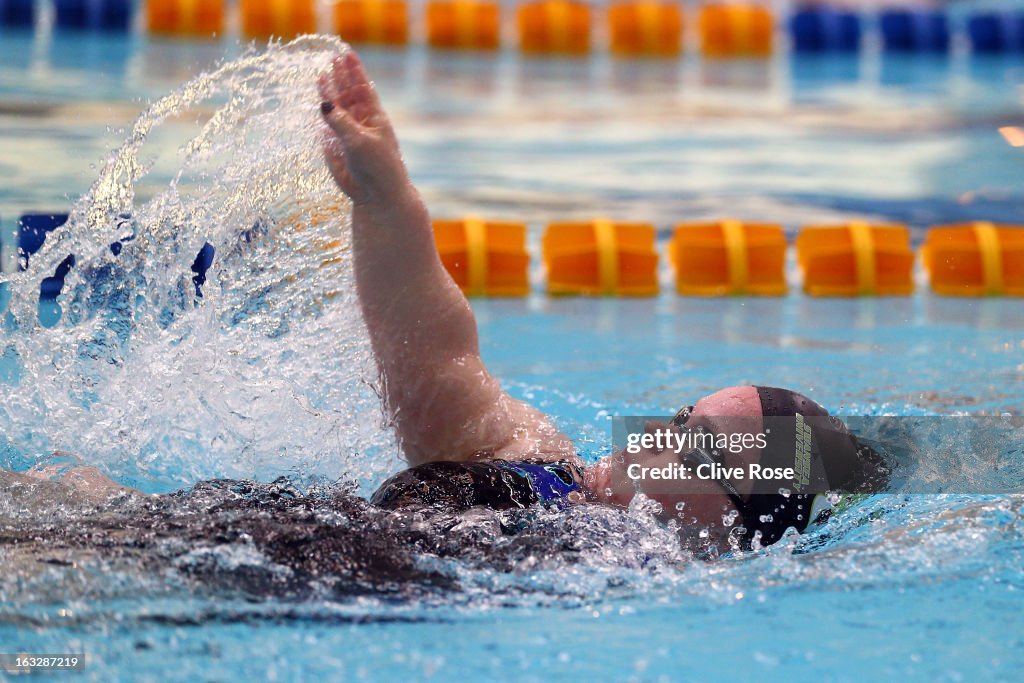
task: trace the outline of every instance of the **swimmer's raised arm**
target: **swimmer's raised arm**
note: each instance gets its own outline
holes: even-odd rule
[[[564,458],[574,454],[571,442],[558,432],[541,412],[508,396],[481,361],[475,319],[467,301],[444,268],[436,250],[429,213],[407,173],[393,129],[355,52],[349,51],[335,59],[329,72],[319,77],[323,116],[333,134],[324,146],[327,165],[338,186],[352,201],[353,252],[358,295],[384,385],[386,410],[393,419],[403,451],[411,464],[485,456],[511,459],[527,457]]]

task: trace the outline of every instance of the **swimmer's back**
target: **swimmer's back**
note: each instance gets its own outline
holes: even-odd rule
[[[583,500],[585,496],[582,468],[568,460],[550,462],[535,460],[514,461],[498,460],[481,460],[472,462],[435,461],[404,470],[385,481],[371,498],[371,504],[386,509],[397,509],[412,506],[439,506],[455,510],[464,510],[478,505],[500,510],[524,508],[540,503]]]

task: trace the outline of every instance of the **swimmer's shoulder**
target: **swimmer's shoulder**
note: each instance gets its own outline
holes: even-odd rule
[[[511,439],[500,447],[491,451],[474,454],[473,460],[500,460],[516,462],[559,463],[566,462],[582,467],[582,462],[577,453],[574,443],[552,423],[547,415],[525,402],[514,400],[511,409],[515,423]]]

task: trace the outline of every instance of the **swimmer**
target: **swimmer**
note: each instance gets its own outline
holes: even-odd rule
[[[704,444],[680,449],[649,444],[617,452],[594,464],[585,464],[570,441],[543,412],[508,395],[482,362],[473,310],[440,261],[427,208],[407,174],[395,133],[356,54],[350,50],[336,58],[319,80],[321,114],[326,125],[324,155],[331,175],[352,204],[352,241],[357,292],[381,378],[382,400],[409,466],[383,483],[369,502],[378,509],[390,510],[432,507],[456,512],[479,506],[500,510],[582,504],[628,507],[640,493],[657,503],[660,519],[673,524],[686,547],[706,552],[755,549],[777,542],[790,527],[802,532],[829,513],[825,491],[785,490],[774,478],[760,483],[736,471],[800,469],[802,456],[824,474],[831,490],[866,493],[884,489],[889,475],[884,461],[818,404],[796,392],[768,387],[743,386],[724,389],[681,409],[668,423],[649,423],[645,430],[679,439],[697,434],[725,437],[760,434],[763,438],[733,449]],[[17,512],[59,500],[61,506],[88,509],[111,499],[138,495],[71,456],[55,453],[55,459],[23,474],[0,472],[0,500]],[[637,472],[677,471],[684,468],[728,473],[720,476],[679,481],[637,476]],[[195,490],[232,488],[224,483],[206,482]],[[166,503],[180,494],[160,497]]]
[[[801,532],[827,512],[825,496],[783,491],[769,494],[738,477],[702,480],[675,487],[630,476],[630,465],[657,468],[674,462],[735,467],[784,462],[804,443],[825,470],[832,488],[845,491],[876,491],[885,486],[888,473],[883,460],[815,402],[793,391],[748,385],[723,389],[680,411],[670,424],[648,426],[681,435],[694,429],[719,434],[730,432],[729,420],[741,419],[746,424],[779,417],[806,418],[813,440],[779,428],[763,442],[735,453],[696,448],[679,454],[672,449],[619,452],[595,464],[585,466],[571,442],[542,412],[506,394],[481,359],[474,315],[465,297],[444,268],[435,247],[429,214],[404,165],[397,137],[355,51],[347,50],[319,79],[322,115],[328,130],[324,151],[326,164],[339,188],[351,200],[354,261],[357,291],[384,389],[382,399],[410,468],[388,479],[370,501],[383,508],[438,504],[459,508],[481,505],[502,509],[555,501],[628,506],[639,492],[659,503],[663,520],[680,519],[680,535],[689,541],[697,532],[706,548],[745,549],[775,543],[790,526]]]

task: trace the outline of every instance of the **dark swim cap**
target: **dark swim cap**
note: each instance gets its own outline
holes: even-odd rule
[[[888,484],[889,470],[883,458],[867,445],[860,442],[840,418],[831,415],[819,404],[799,393],[784,389],[758,386],[757,390],[765,423],[771,425],[772,433],[768,435],[767,445],[762,451],[760,463],[768,467],[793,467],[799,470],[799,462],[802,452],[810,454],[813,469],[818,469],[817,478],[804,486],[811,486],[811,492],[820,492],[823,488],[833,492],[868,493],[883,490]]]
[[[826,520],[832,505],[825,493],[864,493],[884,490],[888,483],[889,470],[883,458],[867,445],[860,443],[839,418],[831,416],[825,408],[803,395],[786,389],[757,386],[757,391],[761,407],[761,417],[766,445],[762,448],[758,464],[765,468],[792,468],[798,475],[789,482],[763,481],[757,483],[750,494],[742,497],[729,482],[719,481],[742,516],[741,525],[737,527],[742,549],[750,549],[755,539],[762,547],[778,541],[790,526],[802,532],[813,522]],[[679,426],[684,425],[692,408],[681,410],[672,422]],[[743,418],[726,418],[726,424],[737,419],[742,423]],[[721,462],[721,454],[715,452],[713,458]]]

